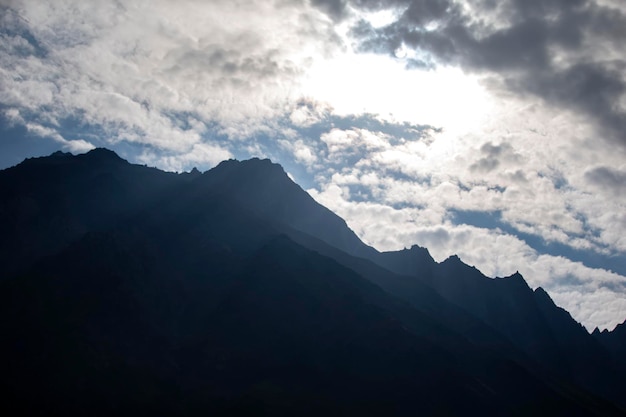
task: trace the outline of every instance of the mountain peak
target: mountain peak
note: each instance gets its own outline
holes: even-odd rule
[[[231,159],[221,162],[214,168],[206,172],[204,176],[219,177],[226,176],[233,180],[237,177],[240,181],[256,183],[260,180],[267,182],[276,184],[276,181],[287,180],[291,183],[291,181],[281,165],[273,162],[268,159],[260,159],[255,157],[250,159],[241,161],[235,159]]]
[[[407,251],[419,257],[420,259],[431,262],[434,262],[434,260],[428,249],[424,247],[422,247],[418,245],[412,245]]]
[[[50,157],[55,158],[64,158],[74,156],[69,152],[64,152],[59,150],[54,152],[50,155]]]
[[[241,161],[241,163],[245,163],[243,164],[250,163],[266,165],[280,165],[275,163],[274,163],[268,158],[251,157],[250,159]]]
[[[292,230],[308,234],[352,255],[364,257],[377,251],[364,244],[348,226],[345,221],[317,202],[288,176],[282,166],[267,159],[252,158],[242,161],[233,159],[222,162],[212,169],[203,174],[202,182],[207,189],[212,188],[223,196],[228,195],[246,207],[262,216],[268,216],[273,222],[288,225]]]
[[[519,272],[520,271],[517,271],[511,275],[507,277],[504,278],[508,279],[521,281],[525,281],[523,277]],[[539,286],[537,290],[541,290],[542,292],[546,292],[540,287]],[[547,293],[546,294],[547,296]]]
[[[260,159],[262,158],[255,157],[245,160],[230,159],[220,162],[215,168],[227,168],[234,169],[235,167],[247,169],[273,169],[275,170],[280,169],[281,173],[285,171],[280,164],[272,162],[270,159],[266,158]]]
[[[109,149],[105,148],[96,148],[91,150],[84,154],[84,156],[93,159],[103,161],[124,161],[117,153]]]
[[[534,293],[542,299],[551,302],[549,303],[553,303],[553,301],[547,292],[541,287],[537,287],[534,291]]]
[[[448,260],[456,262],[461,262],[461,261],[460,257],[456,254],[452,254],[454,255],[450,255],[446,260]]]
[[[454,255],[451,255],[443,261],[440,263],[445,264],[452,264],[450,265],[462,264],[469,267],[469,265],[465,264],[460,258],[457,254],[452,254]]]

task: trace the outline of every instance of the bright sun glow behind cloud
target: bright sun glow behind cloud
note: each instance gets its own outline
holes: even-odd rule
[[[492,107],[491,99],[488,93],[479,83],[477,78],[464,74],[460,69],[451,67],[441,67],[431,70],[406,70],[404,61],[391,59],[387,56],[349,53],[326,60],[320,60],[313,65],[304,81],[303,94],[322,102],[331,103],[335,113],[342,115],[368,113],[375,114],[384,119],[401,122],[432,125],[449,133],[462,134],[480,126]]]

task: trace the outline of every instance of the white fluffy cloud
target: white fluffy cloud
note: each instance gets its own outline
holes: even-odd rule
[[[0,111],[5,120],[76,153],[98,146],[114,147],[132,160],[170,170],[206,169],[229,157],[268,156],[281,163],[323,203],[343,216],[359,235],[379,249],[396,249],[416,243],[428,247],[439,261],[454,252],[489,275],[507,275],[519,269],[533,286],[540,285],[588,327],[611,327],[626,317],[624,279],[626,248],[626,202],[624,195],[626,148],[619,116],[626,108],[623,71],[619,70],[625,59],[622,3],[607,0],[584,2],[586,7],[559,12],[551,8],[541,16],[517,0],[485,12],[480,2],[433,0],[432,5],[450,4],[450,19],[413,13],[405,0],[385,2],[335,2],[336,7],[317,8],[310,1],[196,1],[58,1],[14,0],[0,7]],[[473,40],[449,31],[455,23],[467,28]],[[559,32],[557,24],[582,19],[570,32]],[[544,32],[528,30],[535,21]],[[411,28],[424,26],[418,38]],[[613,15],[605,14],[603,7],[614,7]],[[551,245],[561,248],[548,254]],[[509,48],[517,40],[520,48]]]
[[[4,108],[56,131],[66,119],[77,118],[78,122],[99,129],[104,143],[130,142],[144,144],[169,153],[188,154],[206,139],[207,125],[218,124],[217,131],[236,139],[248,137],[258,131],[267,121],[283,114],[291,106],[300,77],[313,58],[328,53],[334,48],[331,24],[320,12],[287,2],[227,1],[202,2],[190,0],[173,3],[168,1],[142,2],[133,1],[121,3],[112,1],[86,2],[69,1],[47,2],[25,0],[15,2],[3,12],[3,45],[0,49],[0,99]]]
[[[626,252],[624,215],[626,202],[620,192],[622,170],[623,161],[621,152],[589,139],[592,127],[576,125],[576,115],[560,113],[549,107],[515,98],[504,102],[497,120],[465,135],[451,135],[445,132],[428,131],[425,137],[414,141],[392,136],[387,133],[354,128],[342,130],[335,128],[321,134],[320,140],[326,145],[327,158],[341,168],[318,176],[318,186],[310,191],[315,198],[340,214],[365,241],[382,250],[396,250],[416,243],[429,248],[436,259],[441,260],[454,252],[490,276],[504,276],[520,270],[531,285],[546,288],[557,302],[588,327],[612,328],[626,316],[623,300],[626,283],[623,264],[619,274],[593,264],[592,268],[576,258],[568,258],[556,251],[554,255],[543,254],[537,250],[556,244],[575,252],[621,259]],[[457,212],[469,213],[468,221],[478,214],[489,217],[490,223],[476,226],[457,222]],[[603,304],[595,304],[585,298],[585,293],[603,293]],[[543,242],[539,248],[530,247],[523,236]]]

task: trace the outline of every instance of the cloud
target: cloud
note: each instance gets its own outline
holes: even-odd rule
[[[364,120],[351,119],[351,128],[329,128],[318,135],[325,147],[319,148],[319,155],[332,163],[318,168],[315,185],[308,190],[316,199],[346,219],[351,228],[368,243],[382,250],[395,250],[417,243],[430,249],[436,259],[442,260],[454,252],[490,276],[506,276],[519,269],[531,284],[548,289],[560,305],[568,309],[591,330],[595,326],[611,328],[626,316],[623,304],[625,270],[612,260],[625,255],[626,218],[621,193],[609,192],[600,195],[593,190],[607,191],[610,186],[619,186],[622,172],[618,168],[599,169],[623,165],[620,152],[586,141],[588,130],[567,130],[568,137],[561,138],[572,121],[571,116],[558,114],[558,109],[534,105],[530,110],[540,118],[528,119],[527,108],[501,114],[507,130],[485,126],[483,130],[469,135],[449,136],[444,132],[426,129],[408,141],[401,132],[380,126],[363,129],[367,124]],[[601,315],[592,312],[606,307],[586,301],[584,294],[601,289],[609,312]],[[462,223],[456,223],[458,212],[475,213]],[[598,210],[598,198],[602,198],[603,210]],[[603,159],[604,165],[593,165],[599,159]],[[618,271],[611,272],[609,265],[614,265]]]
[[[354,126],[350,129],[333,128],[320,134],[320,141],[327,146],[319,150],[328,170],[317,175],[319,188],[335,183],[354,201],[370,200],[393,207],[426,207],[439,214],[428,219],[436,224],[459,210],[499,214],[498,221],[510,231],[539,237],[546,243],[558,243],[575,249],[595,251],[604,254],[624,252],[623,243],[616,230],[624,230],[615,217],[601,214],[593,204],[597,197],[588,192],[588,181],[581,178],[579,165],[569,166],[555,163],[562,157],[562,148],[543,145],[539,148],[524,136],[510,135],[499,139],[499,143],[489,140],[477,146],[463,137],[449,137],[442,133],[427,131],[413,140],[406,140],[396,133],[376,132]],[[622,204],[617,196],[608,196],[605,202],[606,213],[622,213]]]
[[[343,0],[311,0],[312,5],[320,9],[330,17],[335,20],[340,20],[347,15],[347,1]]]
[[[27,131],[41,137],[48,137],[52,139],[56,142],[62,145],[63,149],[67,150],[74,153],[83,153],[95,148],[92,144],[82,139],[72,140],[67,140],[56,131],[52,129],[33,123],[26,123],[26,127]]]
[[[335,128],[320,136],[320,140],[326,145],[330,159],[343,159],[350,155],[362,154],[364,152],[368,153],[377,150],[389,149],[391,147],[387,135],[381,132],[372,132],[366,129],[352,129],[344,130]]]
[[[290,152],[294,159],[298,162],[303,164],[308,167],[309,167],[316,163],[318,159],[316,152],[310,147],[301,139],[292,140],[286,139],[278,140],[278,145]]]
[[[195,167],[200,169],[200,171],[205,171],[223,161],[234,157],[229,151],[225,150],[220,147],[205,143],[197,143],[192,146],[189,152],[182,154],[178,153],[168,154],[161,152],[156,152],[150,149],[144,149],[142,153],[136,157],[137,161],[150,166],[157,166],[169,171],[182,172],[190,169],[190,167]]]
[[[539,253],[519,238],[502,230],[482,228],[464,224],[457,225],[439,218],[440,214],[429,208],[406,207],[397,209],[384,204],[364,201],[353,202],[349,193],[337,185],[331,183],[321,191],[314,189],[307,190],[315,199],[348,220],[348,225],[368,243],[382,250],[396,250],[416,244],[426,247],[437,261],[442,261],[451,254],[457,253],[465,263],[476,266],[488,276],[507,276],[519,270],[532,288],[540,286],[547,290],[556,303],[567,310],[590,331],[596,327],[611,329],[626,317],[626,302],[623,296],[626,285],[626,276],[600,268],[592,268],[564,257]]]
[[[13,2],[3,8],[0,53],[0,101],[3,107],[19,112],[23,119],[60,132],[64,123],[79,123],[98,134],[107,143],[129,142],[149,145],[167,152],[185,155],[207,140],[208,131],[213,131],[236,140],[251,136],[295,106],[300,79],[313,58],[331,53],[337,44],[332,24],[320,13],[305,5],[292,2],[226,1],[197,2],[192,0],[178,2],[158,1],[149,3],[103,1],[89,4],[67,0],[53,3],[25,0]]]
[[[295,126],[301,128],[306,128],[324,121],[332,111],[332,108],[326,103],[319,103],[311,99],[301,98],[289,116],[290,122]]]
[[[563,1],[533,1],[511,0],[495,4],[487,1],[419,0],[398,2],[354,1],[354,8],[381,9],[402,7],[404,11],[395,22],[380,28],[374,28],[363,19],[354,27],[353,34],[359,41],[361,49],[392,55],[399,47],[407,47],[417,51],[425,66],[458,64],[468,71],[491,75],[490,86],[538,97],[550,103],[576,112],[594,124],[603,137],[622,146],[626,145],[624,133],[626,116],[625,95],[626,9],[621,5],[589,0]]]
[[[269,157],[285,166],[286,170],[321,201],[342,215],[361,237],[380,249],[395,249],[418,243],[429,247],[439,260],[455,252],[490,275],[507,275],[525,265],[528,279],[561,293],[560,304],[580,305],[578,317],[592,317],[589,304],[580,302],[586,291],[594,291],[593,278],[614,286],[597,287],[609,305],[620,290],[606,266],[626,254],[626,219],[624,203],[625,45],[624,5],[618,1],[365,0],[211,1],[98,2],[14,0],[0,7],[0,111],[8,122],[77,153],[95,146],[111,146],[130,160],[177,171],[209,168],[224,158]],[[588,319],[599,324],[625,317],[616,307],[605,317]],[[571,273],[554,267],[566,253]],[[462,223],[458,213],[470,213]]]
[[[610,191],[614,193],[624,195],[626,192],[626,171],[610,168],[612,167],[601,166],[597,166],[586,171],[584,174],[585,179],[590,183]]]
[[[514,163],[517,165],[520,159],[519,155],[514,150],[510,144],[506,143],[495,145],[490,142],[482,144],[480,150],[483,156],[469,167],[470,170],[480,172],[490,172],[497,168],[503,163]],[[520,175],[516,173],[512,175]]]

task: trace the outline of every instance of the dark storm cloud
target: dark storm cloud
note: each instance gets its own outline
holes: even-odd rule
[[[604,135],[609,135],[626,146],[626,113],[617,106],[621,96],[626,92],[626,83],[622,76],[626,67],[626,61],[622,62],[596,63],[576,63],[561,71],[557,70],[538,74],[529,74],[516,80],[511,80],[509,84],[516,87],[540,96],[550,101],[566,105],[571,109],[580,111],[594,119]]]
[[[600,127],[602,135],[626,146],[626,112],[617,104],[626,91],[624,47],[626,43],[626,16],[624,11],[585,0],[522,1],[496,2],[487,0],[470,2],[473,8],[471,12],[448,0],[381,1],[371,0],[354,0],[353,6],[371,11],[392,8],[404,10],[396,21],[384,27],[374,28],[363,20],[355,26],[352,33],[359,41],[361,50],[392,54],[401,46],[416,50],[418,58],[408,61],[408,67],[427,67],[437,63],[460,65],[468,71],[483,73],[496,73],[507,88],[520,93],[540,97],[548,102],[580,113]]]

